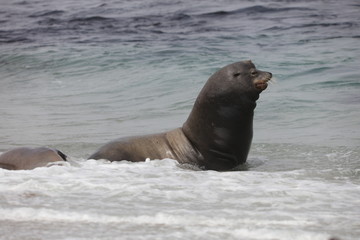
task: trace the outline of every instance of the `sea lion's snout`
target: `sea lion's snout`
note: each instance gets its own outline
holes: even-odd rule
[[[257,78],[254,81],[255,88],[262,91],[266,89],[268,85],[268,83],[271,79],[272,77],[272,73],[268,72],[261,72]]]
[[[272,73],[270,72],[266,72],[264,73],[268,74],[268,75],[269,80],[267,81],[271,80],[272,76]]]

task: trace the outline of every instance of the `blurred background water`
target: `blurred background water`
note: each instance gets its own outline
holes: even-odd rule
[[[75,161],[68,167],[15,172],[0,170],[1,197],[0,232],[9,239],[23,237],[33,228],[34,239],[113,239],[123,233],[123,239],[164,239],[168,238],[217,239],[326,239],[332,235],[355,240],[359,235],[360,204],[359,200],[360,118],[360,4],[357,0],[333,1],[222,0],[136,1],[115,0],[65,1],[12,1],[0,0],[0,152],[19,146],[47,146],[59,148]],[[84,160],[101,145],[110,140],[123,136],[154,133],[179,127],[185,121],[200,90],[210,75],[218,69],[230,63],[250,58],[259,69],[272,72],[277,81],[262,93],[255,111],[253,144],[249,157],[249,170],[245,172],[222,173],[192,171],[180,168],[171,160],[142,163],[100,163]]]

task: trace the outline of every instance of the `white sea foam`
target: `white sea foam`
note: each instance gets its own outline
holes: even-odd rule
[[[133,237],[143,234],[142,227],[150,231],[158,229],[153,237],[162,239],[171,232],[176,235],[185,237],[198,236],[201,232],[214,238],[224,236],[230,239],[326,239],[333,235],[342,235],[352,240],[358,232],[359,211],[354,211],[358,206],[359,185],[354,182],[338,180],[325,181],[316,179],[306,170],[267,172],[253,170],[236,172],[196,171],[181,168],[176,161],[169,159],[137,163],[100,161],[80,159],[73,159],[76,164],[72,166],[55,166],[48,168],[39,168],[29,171],[16,171],[0,170],[1,179],[0,184],[0,222],[7,226],[15,222],[26,223],[35,227],[45,223],[50,229],[58,224],[69,226],[77,225],[80,229],[90,223],[108,228],[120,226],[121,231],[133,231]],[[97,236],[98,233],[88,229],[89,236]],[[0,229],[2,234],[11,234],[5,229]]]

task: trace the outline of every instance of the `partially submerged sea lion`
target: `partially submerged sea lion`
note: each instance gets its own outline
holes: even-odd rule
[[[34,168],[47,166],[50,163],[62,161],[66,161],[67,156],[58,150],[45,147],[31,148],[23,147],[19,147],[21,148],[17,148],[7,151],[0,155],[0,168],[4,168],[10,170],[29,170]]]
[[[267,88],[267,82],[273,77],[271,73],[258,70],[251,61],[235,62],[224,67],[211,76],[201,91],[187,120],[181,127],[168,132],[157,134],[118,139],[110,142],[103,146],[96,152],[89,157],[89,159],[107,159],[111,161],[129,160],[134,162],[145,161],[146,158],[155,159],[171,158],[176,160],[180,163],[194,164],[202,168],[223,171],[232,169],[246,162],[253,135],[253,116],[259,94]]]

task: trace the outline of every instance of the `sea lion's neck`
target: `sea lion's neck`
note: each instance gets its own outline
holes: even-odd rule
[[[211,101],[200,99],[196,101],[192,110],[187,120],[182,127],[184,134],[189,140],[205,158],[207,163],[213,162],[214,166],[207,166],[208,169],[222,167],[227,168],[233,165],[237,165],[246,161],[247,154],[251,144],[253,129],[253,120],[254,110],[256,106],[256,102],[250,98],[245,96],[234,104],[233,103],[224,101]]]

